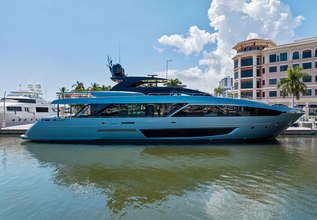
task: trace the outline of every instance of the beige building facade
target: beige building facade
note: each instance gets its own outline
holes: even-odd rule
[[[271,104],[281,104],[290,106],[291,100],[291,96],[287,96],[284,98],[277,86],[278,82],[282,80],[286,75],[285,71],[290,67],[299,66],[303,67],[303,71],[308,73],[310,77],[305,77],[302,81],[306,84],[307,89],[301,96],[300,100],[295,100],[295,104],[299,106],[309,105],[311,110],[311,114],[317,114],[317,37],[307,39],[299,40],[289,44],[281,45],[276,45],[273,41],[264,39],[253,39],[240,42],[232,47],[238,53],[233,57],[234,65],[234,95],[236,98],[251,99],[265,102]]]

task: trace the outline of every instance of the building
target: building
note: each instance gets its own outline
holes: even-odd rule
[[[219,81],[219,85],[222,90],[223,90],[222,97],[228,97],[228,93],[233,92],[233,78],[229,76],[228,76],[224,78]]]
[[[299,101],[295,99],[295,104],[302,106],[309,105],[311,113],[317,115],[317,38],[312,38],[295,41],[291,43],[283,45],[276,45],[273,41],[265,39],[253,39],[240,42],[232,47],[238,53],[233,57],[234,65],[234,97],[239,98],[252,99],[262,101],[271,104],[283,104],[289,106],[291,101],[291,95],[287,96],[284,98],[277,86],[278,82],[284,78],[287,67],[302,66],[304,71],[310,75],[302,80],[307,86],[307,91],[303,93]]]

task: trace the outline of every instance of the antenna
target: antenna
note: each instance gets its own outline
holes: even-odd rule
[[[119,43],[118,47],[119,59],[119,64],[121,64],[120,50],[120,40]]]

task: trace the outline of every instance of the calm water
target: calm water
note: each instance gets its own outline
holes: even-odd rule
[[[44,144],[25,142],[16,137],[0,137],[0,219],[144,219],[317,219],[317,137],[279,138],[274,142],[262,144],[245,144],[173,145],[68,145]]]

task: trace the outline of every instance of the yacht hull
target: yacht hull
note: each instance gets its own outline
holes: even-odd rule
[[[52,141],[56,142],[77,141],[102,141],[106,142],[125,141],[143,141],[141,142],[153,141],[157,142],[162,141],[232,141],[239,140],[243,141],[274,138],[286,129],[303,114],[301,113],[292,113],[286,112],[276,116],[269,116],[221,117],[192,117],[136,118],[45,118],[39,121],[26,132],[21,138],[34,141]]]

